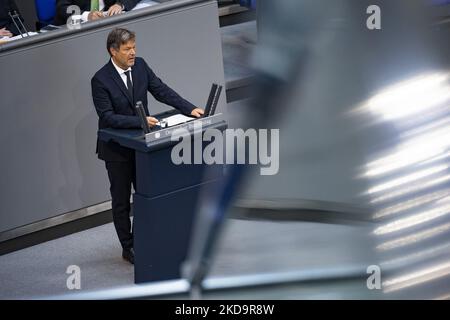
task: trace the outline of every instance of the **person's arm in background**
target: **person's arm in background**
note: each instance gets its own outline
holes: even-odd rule
[[[0,37],[12,37],[13,35],[8,29],[7,30],[5,26],[4,28],[1,28],[0,31]]]
[[[2,13],[2,17],[6,18],[9,22],[2,28],[0,28],[0,36],[7,36],[9,37],[13,36],[18,35],[20,34],[11,18],[10,18],[8,13],[16,11],[19,15],[20,18],[23,23],[25,21],[24,20],[21,15],[19,10],[14,0],[8,0],[5,8],[4,8],[6,12]]]
[[[73,14],[80,14],[82,22],[84,22],[98,19],[103,18],[102,12],[98,11],[89,11],[89,8],[80,8],[80,12],[76,13],[72,12],[67,13],[67,9],[72,5],[74,5],[74,1],[70,0],[57,0],[56,9],[55,25],[64,25],[69,17]]]
[[[122,13],[124,11],[129,11],[133,9],[141,0],[120,0],[115,4],[108,8],[107,15],[110,16]]]

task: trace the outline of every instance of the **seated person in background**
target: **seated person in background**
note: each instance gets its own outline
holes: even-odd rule
[[[90,21],[99,19],[105,16],[110,16],[122,13],[124,11],[128,11],[135,7],[140,0],[57,0],[56,8],[55,25],[61,25],[66,24],[67,20],[72,13],[67,13],[67,8],[72,5],[77,5],[80,9],[80,13],[82,16],[82,22]]]
[[[0,38],[5,36],[10,37],[20,34],[9,15],[8,13],[15,10],[18,14],[20,12],[19,11],[14,1],[15,0],[0,0]]]

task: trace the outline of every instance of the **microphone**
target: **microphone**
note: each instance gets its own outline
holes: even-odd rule
[[[205,111],[203,117],[206,117],[210,115],[210,113],[214,98],[216,94],[218,86],[216,83],[213,83],[211,87],[210,91],[206,105]]]
[[[15,26],[19,32],[22,38],[24,38],[24,33],[25,35],[25,32],[28,37],[29,35],[28,31],[22,22],[21,18],[20,20],[20,15],[18,14],[16,10],[14,10],[12,14],[10,10],[8,13],[8,14],[12,20]],[[16,21],[16,18],[19,22],[19,23],[23,29],[24,31],[23,33],[21,29],[19,26]]]
[[[219,85],[215,96],[214,97],[214,101],[213,101],[209,115],[211,115],[211,116],[215,114],[216,108],[221,94],[222,88],[222,87],[223,86]]]
[[[145,134],[149,133],[150,132],[150,128],[148,124],[145,112],[143,105],[141,101],[137,101],[135,109],[136,109],[136,112],[141,121],[141,126]]]

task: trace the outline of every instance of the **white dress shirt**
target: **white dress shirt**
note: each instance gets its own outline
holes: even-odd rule
[[[131,67],[125,70],[121,68],[115,64],[113,59],[111,57],[111,61],[113,65],[119,74],[125,85],[125,87],[127,87],[128,89],[127,82],[127,77],[125,73],[125,72],[130,71],[130,79],[133,84],[133,81],[131,73]]]

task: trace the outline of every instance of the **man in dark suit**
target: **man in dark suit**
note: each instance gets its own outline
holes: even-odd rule
[[[67,13],[68,6],[77,5],[80,9],[83,22],[88,21],[96,20],[104,17],[104,11],[106,16],[110,16],[118,14],[124,11],[128,11],[135,7],[140,0],[57,0],[56,8],[55,25],[61,25],[66,24],[67,20],[72,13]]]
[[[149,92],[159,101],[179,109],[184,114],[199,117],[205,112],[184,99],[160,80],[142,58],[136,57],[135,34],[125,29],[117,28],[110,32],[107,41],[107,49],[112,59],[96,73],[91,80],[93,101],[99,118],[99,129],[108,128],[124,129],[129,128],[141,128],[140,118],[135,114],[135,105],[136,101],[142,101],[147,117],[148,124],[153,127],[159,120],[149,116],[147,105],[147,92]],[[112,200],[112,208],[114,224],[123,249],[122,257],[134,264],[133,238],[131,229],[130,212],[130,205],[131,185],[136,183],[134,151],[123,147],[116,143],[97,140],[97,151],[99,159],[104,159],[110,182],[110,189]]]
[[[19,14],[19,11],[14,1],[15,0],[0,0],[0,38],[5,36],[10,37],[14,36],[19,34],[19,31],[10,17],[8,13],[11,11],[15,11]]]

